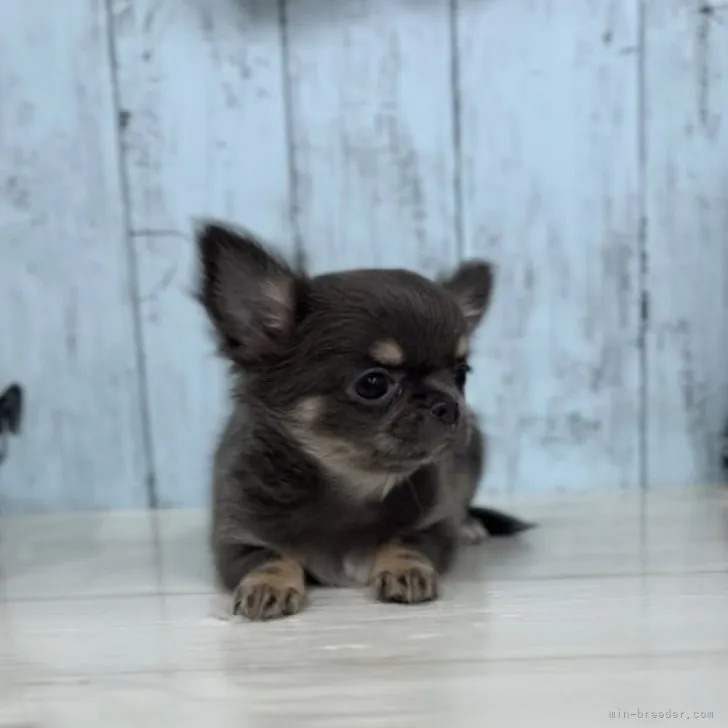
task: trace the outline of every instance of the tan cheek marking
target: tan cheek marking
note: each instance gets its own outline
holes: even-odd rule
[[[404,353],[401,347],[394,340],[388,339],[376,342],[369,351],[371,357],[384,366],[400,366],[404,363],[405,359]]]
[[[468,338],[465,336],[461,336],[457,343],[456,352],[456,358],[464,358],[468,355],[469,345]]]
[[[312,424],[319,416],[323,407],[322,398],[313,396],[300,400],[296,406],[293,413],[295,420],[299,423],[307,425]]]

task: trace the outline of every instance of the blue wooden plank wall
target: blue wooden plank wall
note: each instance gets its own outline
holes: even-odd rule
[[[717,480],[717,438],[728,409],[728,6],[703,0],[67,0],[27,0],[0,7],[0,386],[16,378],[28,388],[28,425],[0,474],[0,509],[8,511],[201,505],[206,502],[209,454],[225,408],[225,374],[190,292],[192,266],[191,219],[205,214],[231,219],[257,231],[292,256],[304,252],[315,271],[360,265],[409,266],[429,274],[465,256],[487,256],[499,265],[496,301],[479,341],[470,398],[486,420],[493,447],[485,489],[504,491],[656,488]]]

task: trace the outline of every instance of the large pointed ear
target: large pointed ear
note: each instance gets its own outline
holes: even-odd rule
[[[196,236],[201,265],[201,277],[198,290],[198,295],[219,336],[222,354],[243,365],[259,363],[281,351],[291,335],[295,320],[298,279],[289,266],[270,252],[250,234],[214,222],[204,221],[197,225]]]
[[[453,295],[460,307],[466,320],[469,334],[473,333],[480,323],[490,304],[494,282],[494,271],[491,264],[482,260],[464,261],[457,269],[448,276],[440,280],[440,284]]]

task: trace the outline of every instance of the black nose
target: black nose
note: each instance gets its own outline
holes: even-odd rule
[[[433,405],[431,409],[431,414],[445,424],[452,425],[458,421],[459,415],[459,408],[458,403],[452,400],[440,400]]]

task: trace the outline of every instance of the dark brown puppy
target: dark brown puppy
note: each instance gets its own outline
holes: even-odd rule
[[[358,270],[312,277],[292,269],[249,235],[212,222],[201,226],[197,235],[202,271],[199,295],[217,333],[221,351],[233,365],[233,410],[216,454],[213,478],[213,546],[218,579],[234,596],[235,611],[253,619],[268,619],[298,612],[304,604],[307,580],[329,585],[372,585],[380,600],[415,604],[438,596],[438,576],[449,568],[459,539],[516,533],[529,525],[493,510],[470,508],[483,466],[483,438],[462,397],[468,369],[468,343],[490,300],[493,273],[487,262],[466,262],[439,284],[405,270]]]

